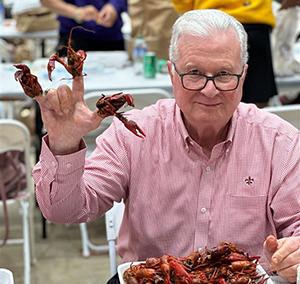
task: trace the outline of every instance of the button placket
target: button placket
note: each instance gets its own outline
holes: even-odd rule
[[[215,164],[214,166],[215,161],[212,159],[202,164],[202,172],[199,187],[200,187],[199,191],[197,211],[197,223],[202,226],[197,227],[195,233],[195,244],[201,244],[206,243],[209,235],[210,208],[211,201],[214,183],[214,170]]]

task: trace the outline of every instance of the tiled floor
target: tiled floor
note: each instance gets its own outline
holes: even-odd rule
[[[32,267],[31,284],[104,284],[109,277],[109,265],[108,254],[97,254],[93,253],[90,257],[84,258],[81,253],[81,242],[79,225],[69,225],[47,224],[47,239],[42,239],[42,229],[39,210],[35,208],[35,222],[36,262]],[[22,245],[6,245],[0,248],[0,267],[4,267],[9,269],[14,273],[15,284],[23,284],[23,268]],[[102,218],[88,225],[90,236],[94,243],[105,243],[105,228],[104,219]],[[18,214],[13,212],[17,212],[14,204],[10,209],[11,231],[12,236],[20,235],[21,231],[21,227]],[[0,207],[0,236],[3,237],[2,216],[2,207]]]

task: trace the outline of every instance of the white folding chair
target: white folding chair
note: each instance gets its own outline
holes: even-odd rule
[[[279,116],[285,120],[289,122],[297,128],[300,129],[300,104],[291,104],[293,105],[288,105],[269,107],[265,107],[264,110],[266,110],[275,114]]]
[[[9,270],[4,268],[0,268],[0,283],[3,284],[14,284],[13,273]]]
[[[23,229],[22,238],[8,239],[6,245],[17,244],[23,244],[24,272],[24,284],[30,284],[30,280],[31,260],[33,263],[34,257],[34,234],[33,221],[34,189],[31,174],[32,168],[30,160],[30,134],[28,128],[22,123],[16,120],[10,119],[0,119],[0,152],[2,153],[11,150],[16,150],[24,152],[25,159],[26,175],[27,186],[23,192],[19,194],[16,198],[7,200],[7,205],[9,206],[14,203],[18,203],[20,206],[20,210],[22,217],[22,221]],[[0,200],[0,206],[3,204]],[[2,210],[0,210],[1,215]]]
[[[145,88],[139,89],[126,90],[122,92],[128,94],[133,95],[135,108],[141,109],[156,102],[157,100],[167,98],[171,98],[171,95],[166,91],[162,89],[154,88]],[[100,252],[104,252],[108,250],[107,245],[96,245],[91,242],[88,235],[88,232],[86,223],[81,223],[80,228],[82,244],[82,252],[84,257],[88,257],[90,254],[90,250],[92,250]],[[96,137],[109,127],[112,121],[112,117],[109,117],[103,120],[99,128],[91,132],[87,135],[84,138],[88,148],[87,155],[95,148],[95,141]],[[91,92],[85,95],[84,99],[88,107],[92,110],[96,110],[96,103],[101,96],[101,94],[108,96],[120,92],[120,90],[108,90],[110,91],[98,92]],[[121,111],[126,111],[132,109],[132,107],[126,107]]]
[[[109,256],[110,268],[111,276],[115,275],[117,271],[117,260],[116,245],[116,241],[118,237],[119,230],[122,220],[124,211],[124,207],[125,207],[123,202],[118,203],[114,201],[114,204],[112,208],[108,211],[107,211],[105,215],[106,235],[108,243],[109,251]]]

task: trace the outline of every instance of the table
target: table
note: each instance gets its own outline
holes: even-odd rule
[[[134,67],[127,59],[127,53],[122,51],[114,51],[112,52],[89,52],[85,63],[84,70],[86,74],[84,79],[85,83],[85,93],[96,91],[102,92],[112,90],[127,91],[132,89],[145,88],[161,88],[166,90],[171,93],[172,87],[170,79],[168,74],[164,74],[158,73],[155,79],[145,79],[142,74],[136,74]],[[72,80],[60,80],[63,78],[71,78],[71,75],[67,73],[62,65],[56,62],[56,67],[52,74],[53,76],[53,82],[48,80],[47,67],[48,59],[44,58],[36,59],[33,63],[28,63],[32,73],[38,76],[40,84],[45,91],[48,88],[55,88],[62,84],[66,84],[71,85]],[[15,81],[14,74],[17,69],[10,63],[0,64],[0,99],[20,99],[24,98],[24,94],[19,82]]]
[[[45,41],[48,39],[58,39],[58,30],[50,30],[31,32],[21,32],[16,29],[16,25],[15,20],[11,19],[6,19],[3,24],[4,25],[0,25],[0,38],[5,39],[32,39],[40,43],[41,49],[41,53],[39,56],[45,57]]]

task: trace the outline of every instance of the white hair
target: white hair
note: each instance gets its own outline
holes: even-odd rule
[[[189,34],[197,36],[208,36],[213,33],[217,31],[219,32],[222,31],[234,30],[237,36],[240,43],[241,59],[241,64],[246,64],[248,60],[247,40],[248,40],[247,34],[242,24],[233,17],[219,10],[211,9],[204,9],[200,10],[193,10],[185,13],[180,17],[177,20],[173,26],[172,30],[172,34],[170,42],[169,53],[169,57],[172,62],[176,62],[178,58],[178,43],[179,37],[183,34]]]

